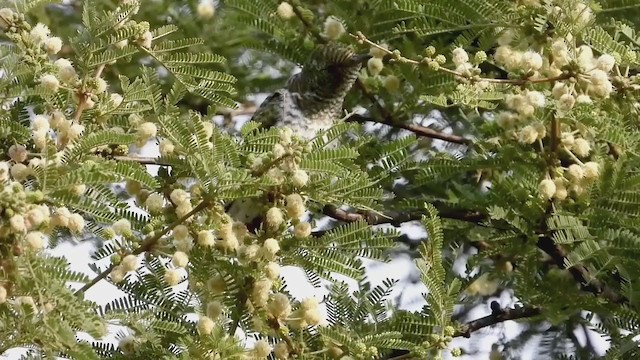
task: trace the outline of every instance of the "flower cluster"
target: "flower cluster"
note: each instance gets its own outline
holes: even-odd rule
[[[269,324],[278,323],[280,327],[288,325],[297,328],[305,328],[309,326],[325,325],[325,321],[320,312],[319,303],[315,298],[307,298],[302,300],[296,310],[292,310],[292,304],[288,295],[281,293],[276,293],[270,296],[263,297],[267,312],[266,315],[270,319]],[[259,341],[251,352],[253,357],[267,357],[273,349],[274,356],[278,359],[289,359],[289,348],[284,342],[275,344],[272,349],[268,343]],[[270,282],[263,279],[254,284],[253,298],[257,296],[256,292],[266,292],[270,287]],[[254,319],[254,324],[257,328],[262,329],[263,325],[257,313]]]
[[[140,147],[144,146],[149,140],[156,137],[157,133],[157,127],[154,123],[150,122],[144,122],[139,124],[136,128],[137,134],[138,139],[136,145]]]
[[[24,190],[21,184],[15,182],[4,185],[1,191],[1,195],[0,206],[3,210],[4,215],[1,221],[0,230],[2,238],[13,239],[13,250],[16,255],[20,254],[24,248],[35,251],[40,250],[45,247],[45,236],[43,232],[47,232],[51,221],[50,210],[48,206],[37,204],[41,198],[42,194],[38,192],[28,192]],[[6,174],[9,170],[5,167],[4,169],[0,169],[0,174]]]
[[[282,1],[277,8],[277,13],[280,18],[284,20],[288,20],[294,17],[295,15],[292,5],[285,1]]]
[[[50,29],[45,25],[41,23],[36,24],[33,28],[26,22],[23,14],[17,13],[7,7],[0,10],[0,29],[4,30],[8,37],[21,47],[25,49],[29,49],[25,55],[25,61],[29,63],[34,63],[46,60],[48,55],[56,55],[62,48],[62,39],[50,36]]]
[[[140,265],[140,263],[137,255],[133,254],[127,254],[122,260],[119,265],[113,267],[110,274],[111,280],[114,283],[119,283],[123,281],[125,277],[128,272],[136,271]],[[118,257],[112,258],[117,261]]]
[[[324,30],[323,35],[330,40],[337,40],[344,35],[346,31],[343,23],[336,17],[330,16],[325,20],[324,25]]]
[[[613,90],[613,86],[609,78],[609,74],[615,66],[616,61],[613,55],[607,54],[603,54],[595,58],[591,47],[584,45],[578,47],[574,53],[574,57],[569,59],[569,52],[564,40],[560,39],[553,43],[552,48],[552,52],[554,59],[554,63],[557,62],[569,64],[569,61],[574,61],[577,65],[579,73],[575,82],[560,82],[556,83],[552,91],[553,96],[557,102],[557,108],[560,113],[564,114],[571,110],[577,102],[579,104],[584,103],[588,104],[592,103],[591,97],[600,98],[608,98]]]
[[[215,12],[215,8],[212,0],[203,0],[198,3],[197,10],[197,14],[199,18],[204,20],[208,20],[214,17]]]
[[[17,53],[21,60],[39,70],[34,76],[36,83],[44,90],[52,95],[62,91],[72,98],[76,104],[72,120],[67,120],[66,110],[56,110],[55,106],[47,108],[45,113],[37,114],[32,121],[32,136],[36,149],[45,152],[49,145],[55,145],[58,150],[62,150],[77,139],[87,129],[92,130],[96,125],[83,121],[93,122],[99,119],[101,114],[106,114],[121,106],[125,101],[123,95],[114,92],[110,93],[108,84],[101,76],[103,68],[99,66],[95,74],[81,73],[72,60],[64,57],[56,58],[65,44],[61,39],[51,35],[51,31],[46,25],[39,23],[33,26],[26,22],[24,15],[3,7],[0,11],[0,27],[16,45]],[[122,30],[118,35],[129,34],[129,38],[123,39],[115,44],[114,48],[123,48],[132,42],[142,47],[148,48],[152,47],[153,35],[149,29],[149,23],[126,20],[118,23],[115,28]],[[139,146],[156,136],[157,130],[153,123],[143,122],[131,128],[137,132]],[[129,7],[133,14],[137,13],[139,4],[137,0],[121,2],[121,6]],[[93,110],[98,116],[87,118],[80,117],[86,110]],[[212,15],[213,7],[200,11],[203,16]],[[15,172],[20,177],[21,166],[17,166]],[[118,131],[125,132],[120,128],[113,128]],[[126,148],[118,151],[126,153]],[[22,178],[27,173],[22,170]],[[212,3],[204,1],[204,5]],[[120,7],[114,11],[121,11]]]
[[[38,191],[26,191],[19,182],[6,182],[1,185],[0,209],[1,207],[4,215],[0,224],[0,232],[3,238],[15,239],[14,251],[20,253],[25,246],[31,250],[39,250],[45,247],[45,237],[56,227],[64,227],[75,233],[81,232],[85,225],[83,217],[79,214],[71,213],[67,208],[61,207],[54,210],[53,215],[48,205],[40,204],[44,195]],[[0,176],[4,182],[8,179],[8,164],[3,162],[0,165]]]
[[[7,257],[3,267],[7,282],[0,283],[0,304],[7,302],[14,295],[8,290],[13,288],[12,281],[18,274],[10,274],[19,268],[10,265],[16,257],[32,254],[36,254],[46,247],[48,238],[56,227],[64,227],[75,233],[82,231],[85,225],[84,218],[79,214],[72,213],[65,207],[54,209],[43,203],[44,196],[42,192],[26,190],[19,182],[10,180],[9,163],[0,161],[0,208],[2,215],[0,219],[0,237],[12,256]],[[20,308],[26,305],[31,308],[34,313],[40,311],[31,296],[16,296],[13,301],[14,305]],[[17,160],[24,160],[19,147],[15,147],[10,156]],[[49,303],[44,303],[41,310],[45,313],[52,310],[53,305]]]
[[[576,197],[582,195],[588,186],[600,176],[600,165],[594,161],[590,161],[585,163],[578,163],[572,164],[565,168],[560,168],[555,171],[556,178],[552,179],[546,178],[540,182],[538,189],[540,197],[546,199],[554,199],[560,201],[565,200],[568,196],[572,194]]]
[[[189,193],[183,189],[177,188],[172,191],[169,196],[171,201],[175,207],[175,213],[178,218],[183,217],[193,209],[192,206]]]
[[[576,0],[566,9],[558,7],[544,7],[550,18],[575,25],[573,29],[565,29],[547,42],[542,49],[534,50],[526,47],[530,44],[524,39],[516,39],[515,33],[511,30],[504,31],[498,40],[499,45],[494,56],[496,62],[510,72],[522,77],[530,79],[535,86],[516,90],[514,94],[507,95],[505,99],[506,111],[496,114],[496,123],[505,130],[505,138],[517,140],[521,144],[527,145],[539,142],[540,146],[553,143],[558,155],[570,164],[565,167],[554,169],[541,180],[538,186],[538,194],[542,199],[562,201],[570,197],[579,197],[592,182],[599,176],[600,166],[596,161],[581,161],[590,158],[592,143],[585,135],[583,128],[572,114],[573,108],[592,105],[594,99],[608,99],[614,90],[610,75],[616,64],[620,54],[602,54],[595,56],[590,46],[576,43],[576,38],[570,31],[578,32],[592,21],[593,11],[584,2]],[[551,134],[546,124],[540,121],[548,108],[552,109],[557,123],[556,138],[547,143],[542,141]]]
[[[307,172],[299,168],[299,164],[302,154],[309,150],[300,141],[298,137],[294,136],[293,131],[287,127],[279,129],[280,141],[274,145],[271,153],[258,157],[251,157],[250,160],[252,171],[257,174],[265,173],[274,183],[279,184],[289,183],[295,188],[304,188],[309,183],[309,176]]]
[[[299,308],[291,314],[291,325],[295,328],[305,328],[309,326],[315,326],[324,324],[325,320],[320,312],[318,299],[311,297],[303,300],[300,304]]]

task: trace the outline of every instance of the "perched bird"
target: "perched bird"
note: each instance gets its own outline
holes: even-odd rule
[[[308,60],[303,64],[302,71],[292,76],[288,81],[285,87],[276,91],[265,100],[256,111],[251,120],[260,123],[263,128],[278,127],[289,127],[294,134],[304,139],[312,139],[319,131],[331,128],[335,121],[341,117],[343,102],[345,97],[352,87],[356,80],[364,62],[372,57],[367,54],[357,54],[347,47],[336,43],[330,43],[317,46],[312,52]],[[228,214],[235,220],[243,222],[251,229],[257,228],[261,220],[257,217],[259,208],[250,199],[235,201],[227,207]]]
[[[318,131],[330,128],[336,120],[340,118],[344,99],[356,80],[363,63],[372,57],[370,55],[356,54],[350,49],[336,43],[330,43],[317,46],[310,56],[308,61],[304,64],[301,72],[294,75],[288,80],[286,87],[276,91],[265,100],[253,115],[252,120],[261,123],[263,127],[288,127],[297,135],[302,138],[309,139],[314,137]]]

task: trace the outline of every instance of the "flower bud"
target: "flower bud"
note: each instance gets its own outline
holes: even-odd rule
[[[306,222],[301,222],[297,224],[296,224],[294,228],[294,236],[298,239],[302,239],[306,238],[310,236],[312,231],[312,227],[310,223]]]
[[[255,356],[260,359],[265,359],[271,352],[271,347],[267,341],[263,340],[260,340],[255,343],[253,353],[254,351]]]
[[[324,34],[328,39],[332,40],[336,40],[340,38],[346,31],[343,24],[340,21],[333,17],[326,18],[324,25]]]
[[[201,316],[198,321],[197,327],[199,334],[203,335],[207,335],[211,334],[215,325],[214,321],[208,317],[206,316]]]
[[[277,253],[280,249],[280,248],[279,244],[277,240],[272,238],[270,238],[265,240],[261,250],[262,250],[262,255],[265,259],[269,261],[274,260]]]
[[[556,186],[553,180],[549,179],[545,179],[540,182],[540,183],[538,187],[538,191],[540,196],[544,199],[551,199],[554,195],[556,191]]]
[[[266,222],[270,229],[276,229],[280,227],[284,222],[284,217],[282,212],[279,208],[275,207],[271,207],[267,212],[266,215]]]
[[[197,11],[198,17],[204,20],[212,19],[215,13],[215,8],[212,1],[210,0],[203,0],[201,1],[200,1],[197,7]]]
[[[299,170],[294,170],[294,171],[291,178],[292,183],[295,187],[300,188],[305,186],[308,184],[309,176],[307,172],[303,170],[297,169]]]
[[[269,314],[274,317],[278,319],[286,319],[290,315],[292,310],[289,298],[285,294],[281,293],[276,293],[271,301],[268,306]]]
[[[277,9],[277,13],[280,18],[284,20],[288,20],[295,16],[292,6],[288,3],[284,1],[279,4],[279,5]]]
[[[125,256],[120,265],[125,272],[134,271],[139,267],[139,261],[137,255],[132,254],[128,254],[130,255]]]
[[[377,76],[382,70],[384,66],[382,59],[375,57],[372,58],[367,61],[367,68],[369,72],[372,76]]]
[[[41,77],[40,82],[43,87],[49,91],[54,92],[58,90],[60,84],[59,80],[53,75],[51,74],[46,74]]]
[[[269,262],[264,266],[263,270],[267,278],[273,280],[277,280],[279,277],[281,269],[279,264],[275,262]]]
[[[56,37],[51,37],[47,39],[46,39],[43,45],[43,47],[48,54],[53,55],[58,53],[62,48],[62,41],[60,38]]]
[[[189,261],[188,255],[184,252],[180,251],[176,251],[173,255],[172,260],[172,264],[177,267],[181,268],[185,268],[188,265]]]
[[[174,269],[166,269],[165,272],[164,279],[166,283],[170,286],[174,286],[178,284],[180,282],[181,278],[181,277],[178,270]]]

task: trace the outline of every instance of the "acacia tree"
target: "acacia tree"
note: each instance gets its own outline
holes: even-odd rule
[[[638,357],[635,339],[640,321],[634,296],[640,270],[634,257],[640,247],[640,219],[638,115],[638,0],[525,0],[361,0],[315,1],[229,0],[218,3],[186,1],[90,0],[50,4],[44,0],[0,1],[0,33],[2,37],[0,204],[0,353],[20,346],[31,349],[26,357],[231,359],[235,358],[374,359],[436,358],[473,352],[473,345],[451,341],[461,337],[482,338],[484,329],[512,320],[523,325],[518,335],[495,346],[491,358],[519,358],[522,347],[540,335],[536,358],[591,358],[598,352],[573,334],[580,327],[608,338],[607,359]],[[236,126],[238,116],[253,113],[252,94],[276,90],[319,43],[340,42],[372,56],[345,103],[346,115],[333,128],[308,141],[280,129],[261,129],[255,122]],[[389,294],[402,284],[391,278],[373,286],[362,261],[390,261],[398,250],[410,253],[426,290],[421,311],[402,310]],[[91,274],[72,272],[65,258],[48,253],[59,242],[95,239]],[[255,234],[225,213],[227,203],[248,197],[263,204],[264,221]],[[328,287],[328,295],[295,299],[289,293],[284,266],[301,267],[311,285]],[[84,293],[98,282],[108,282],[123,292],[106,306],[97,306]],[[417,222],[427,233],[425,240],[402,236],[398,228],[407,222]],[[116,344],[101,341],[114,325],[125,326]],[[466,315],[469,309],[490,306],[491,314],[479,318]],[[158,144],[158,157],[142,157],[139,149]],[[359,288],[355,293],[335,273],[353,279]],[[508,293],[513,305],[501,304],[495,296]],[[95,341],[78,340],[78,333],[88,333]],[[147,170],[147,165],[158,165],[157,176]],[[452,266],[462,260],[469,272]],[[99,259],[110,259],[110,265],[98,266]]]

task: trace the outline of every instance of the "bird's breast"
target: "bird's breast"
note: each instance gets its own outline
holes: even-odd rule
[[[313,95],[307,96],[296,93],[287,92],[283,106],[283,111],[284,115],[282,121],[277,124],[278,127],[288,127],[299,136],[306,139],[313,139],[319,131],[328,129],[332,127],[335,121],[340,114],[342,103],[341,99],[319,99]]]

